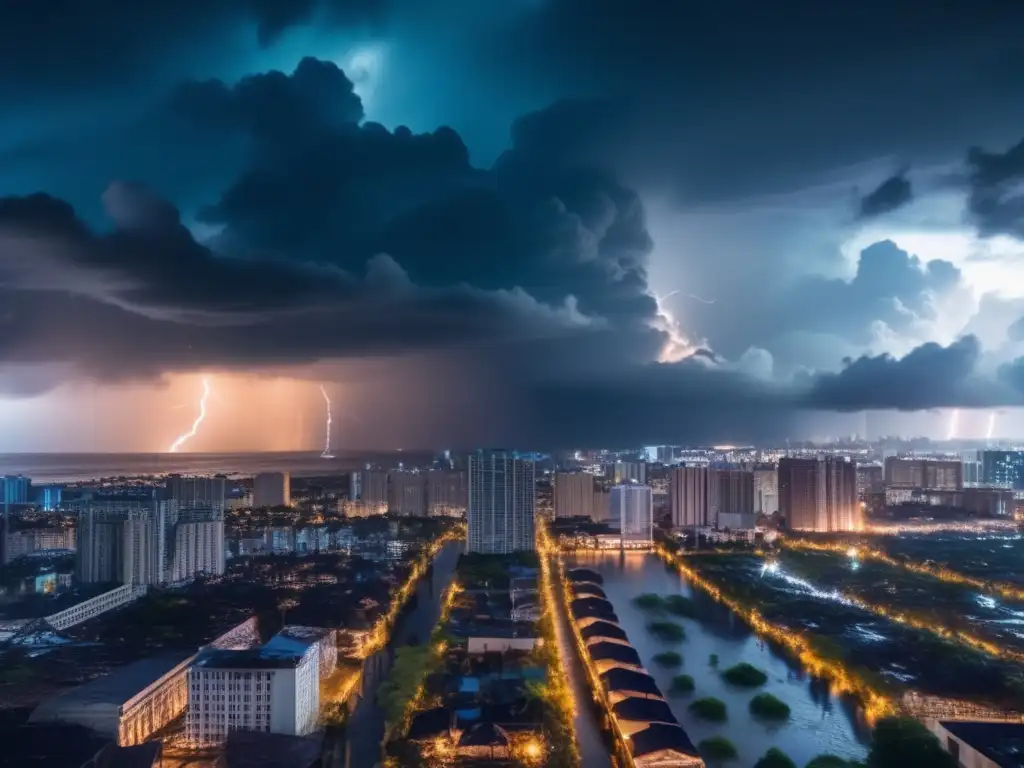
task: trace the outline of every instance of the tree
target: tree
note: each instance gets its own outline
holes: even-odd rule
[[[792,759],[778,748],[772,747],[755,763],[754,768],[798,768]]]
[[[855,764],[835,755],[825,754],[817,756],[810,761],[805,768],[852,768]]]
[[[887,717],[878,721],[872,735],[872,742],[867,761],[868,768],[958,768],[957,760],[944,749],[937,738],[921,723],[915,719],[904,717]]]

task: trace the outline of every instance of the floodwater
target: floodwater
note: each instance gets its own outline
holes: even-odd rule
[[[453,577],[460,553],[464,547],[463,542],[451,542],[443,547],[435,557],[432,568],[420,581],[412,598],[397,622],[390,643],[382,650],[365,660],[358,701],[348,720],[347,729],[347,768],[371,768],[379,763],[382,755],[381,744],[384,735],[385,721],[384,712],[376,705],[376,690],[386,678],[393,661],[395,649],[407,645],[426,642],[440,616],[442,597]]]
[[[695,693],[668,699],[673,712],[694,743],[718,734],[731,740],[740,754],[734,764],[750,766],[771,747],[778,747],[802,767],[815,756],[824,753],[859,759],[866,755],[866,729],[856,725],[855,703],[828,695],[826,684],[809,676],[794,661],[775,651],[757,637],[741,619],[697,588],[692,588],[684,577],[653,553],[589,552],[566,556],[566,567],[588,567],[603,575],[604,589],[630,639],[651,675],[666,694],[674,674],[688,674],[695,679]],[[658,641],[645,628],[651,617],[631,603],[634,597],[647,592],[663,595],[681,594],[694,599],[700,620],[670,617],[684,626],[688,637],[681,643],[673,644]],[[792,716],[781,724],[761,722],[748,711],[749,700],[758,692],[769,692],[790,706]],[[747,662],[764,671],[770,680],[757,689],[739,689],[722,681],[719,672],[739,662]],[[693,699],[710,696],[724,701],[729,715],[725,723],[714,723],[695,718],[687,709]],[[653,662],[654,655],[665,650],[676,650],[684,656],[684,665],[677,669],[664,669]],[[717,669],[709,663],[712,653],[718,656]]]

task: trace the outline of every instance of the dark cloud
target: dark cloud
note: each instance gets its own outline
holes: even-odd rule
[[[981,234],[987,236],[1003,234],[1024,238],[1024,140],[1002,153],[985,151],[979,148],[972,148],[968,154],[969,180],[968,212]]]
[[[875,189],[861,199],[859,206],[859,218],[871,218],[894,211],[910,202],[913,198],[912,184],[903,172],[887,179]]]

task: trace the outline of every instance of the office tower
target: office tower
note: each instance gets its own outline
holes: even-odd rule
[[[653,496],[652,489],[645,485],[628,484],[613,486],[610,495],[610,506],[611,520],[618,521],[622,542],[649,543],[653,540]]]
[[[773,467],[754,470],[754,513],[759,514],[770,515],[779,510],[778,487],[778,471]]]
[[[306,645],[296,651],[268,646],[247,650],[206,649],[188,670],[188,705],[186,721],[186,739],[193,746],[222,744],[232,730],[246,730],[304,736],[315,730],[319,713],[319,650],[316,644]]]
[[[631,482],[642,484],[646,483],[646,470],[647,466],[646,462],[640,461],[618,461],[607,468],[606,476],[615,484],[623,484]]]
[[[469,491],[467,552],[499,554],[535,549],[534,520],[536,502],[535,467],[533,462],[519,457],[515,453],[500,451],[479,451],[469,457]]]
[[[28,503],[29,493],[30,479],[24,476],[18,475],[8,475],[0,479],[2,483],[2,495],[0,499],[4,505],[23,504]]]
[[[790,529],[822,532],[853,531],[859,529],[859,511],[856,492],[856,465],[840,457],[830,457],[807,459],[784,458],[779,463],[779,474],[780,509]]]
[[[884,472],[885,486],[893,488],[944,490],[957,490],[963,488],[963,464],[957,460],[917,459],[913,458],[887,457],[884,464]]]
[[[582,517],[594,517],[594,477],[586,473],[567,473],[559,472],[554,475],[554,509],[555,517],[561,518]]]
[[[227,492],[227,478],[221,475],[210,477],[203,477],[183,476],[174,474],[167,477],[165,485],[165,498],[178,503],[179,507],[190,507],[209,508],[217,511],[222,514],[226,506]]]
[[[349,515],[362,517],[374,515],[386,514],[388,510],[388,475],[387,471],[371,470],[367,469],[352,472],[350,478],[350,494]]]
[[[669,476],[669,493],[672,523],[676,527],[708,526],[709,522],[709,484],[712,470],[706,467],[679,467],[671,470]]]
[[[427,477],[425,473],[409,471],[399,471],[390,473],[387,479],[388,485],[388,511],[402,516],[424,517],[427,513]]]
[[[427,472],[427,498],[428,514],[432,516],[456,516],[460,517],[465,515],[468,502],[468,492],[466,474],[462,471],[439,469],[433,469]]]
[[[748,515],[753,514],[755,501],[754,496],[754,475],[752,471],[728,468],[716,468],[711,470],[712,475],[710,491],[709,516],[711,522],[717,523],[717,514],[735,514]]]
[[[289,506],[291,502],[290,497],[290,474],[286,472],[269,472],[257,474],[254,479],[253,506],[257,508],[283,506]]]
[[[173,519],[167,530],[166,580],[171,583],[190,581],[201,575],[210,576],[220,576],[225,572],[226,560],[223,513],[213,508],[192,508],[185,510],[177,510],[170,515]]]
[[[1024,490],[1024,452],[1020,451],[986,450],[981,452],[981,482],[986,485],[995,486],[1017,490]]]

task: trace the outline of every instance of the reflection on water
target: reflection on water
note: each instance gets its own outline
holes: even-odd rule
[[[674,713],[695,743],[714,735],[724,735],[735,744],[740,754],[736,764],[750,766],[770,747],[776,746],[791,756],[800,767],[815,756],[825,752],[852,758],[864,758],[866,731],[856,725],[853,703],[829,696],[827,683],[807,676],[797,663],[756,636],[736,615],[698,589],[693,591],[683,576],[652,553],[589,552],[566,556],[567,567],[584,566],[598,571],[604,577],[604,589],[634,647],[664,692],[677,672],[693,676],[697,690],[690,696],[668,699]],[[685,625],[687,639],[674,647],[656,640],[645,628],[649,617],[631,603],[633,598],[645,591],[660,594],[682,594],[693,599],[699,619],[673,619]],[[767,724],[752,717],[747,708],[754,693],[767,691],[787,703],[793,712],[789,720],[781,724]],[[770,682],[757,690],[741,690],[723,683],[718,671],[740,662],[747,662],[767,672]],[[727,703],[729,720],[721,725],[692,718],[687,707],[694,698],[711,695]],[[667,648],[677,649],[684,657],[683,667],[678,671],[659,668],[651,658]],[[717,670],[708,662],[712,653],[718,657]]]

